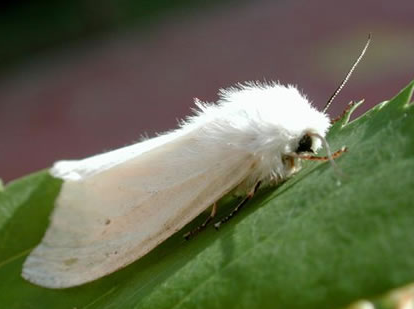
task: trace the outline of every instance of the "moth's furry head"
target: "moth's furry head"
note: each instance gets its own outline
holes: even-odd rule
[[[278,83],[268,83],[250,82],[243,84],[239,84],[234,87],[220,90],[217,104],[202,103],[196,99],[196,103],[199,109],[194,117],[190,118],[188,124],[196,124],[201,127],[206,139],[211,140],[212,144],[227,144],[243,151],[247,151],[260,158],[263,173],[271,174],[279,178],[284,178],[293,172],[282,161],[283,156],[296,151],[303,136],[308,133],[315,133],[324,137],[330,125],[330,121],[327,115],[313,107],[308,99],[295,87],[291,85],[285,86]],[[312,150],[317,151],[321,145],[319,139],[312,139]]]

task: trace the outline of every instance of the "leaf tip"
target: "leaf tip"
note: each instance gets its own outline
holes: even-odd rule
[[[410,105],[414,90],[414,80],[413,80],[392,99],[390,101],[396,102],[394,103],[397,104],[401,105],[406,108],[407,107]]]

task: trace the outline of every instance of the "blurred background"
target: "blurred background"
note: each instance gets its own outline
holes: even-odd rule
[[[56,160],[81,158],[136,142],[143,135],[152,136],[156,133],[176,127],[177,120],[189,114],[195,97],[208,101],[216,101],[218,89],[246,80],[278,80],[284,83],[296,84],[320,109],[340,82],[365,43],[369,32],[373,32],[373,42],[364,59],[330,111],[331,116],[339,115],[349,101],[365,98],[366,103],[359,112],[393,96],[414,78],[414,1],[354,0],[343,1],[209,0],[98,0],[46,1],[25,0],[9,1],[0,3],[0,177],[7,181],[49,166]]]

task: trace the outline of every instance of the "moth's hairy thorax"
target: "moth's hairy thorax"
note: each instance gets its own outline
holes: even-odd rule
[[[252,188],[258,180],[264,185],[275,184],[287,178],[300,168],[299,161],[295,160],[295,165],[287,164],[283,157],[287,154],[294,152],[297,148],[300,138],[307,132],[316,133],[324,137],[330,124],[329,119],[326,115],[313,108],[309,101],[293,86],[285,86],[275,83],[268,84],[254,83],[249,83],[233,88],[226,89],[220,91],[220,98],[216,104],[203,103],[196,100],[197,108],[196,115],[187,120],[183,129],[188,128],[193,129],[196,125],[198,138],[205,143],[210,144],[212,152],[231,149],[235,156],[242,153],[250,154],[253,158],[254,162],[251,172],[239,187],[240,194],[244,194]],[[315,148],[319,149],[320,145],[318,140]]]

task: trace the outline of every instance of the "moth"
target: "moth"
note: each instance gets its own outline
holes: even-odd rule
[[[50,171],[51,175],[64,180],[51,217],[50,224],[41,242],[30,254],[24,262],[22,276],[32,283],[49,288],[68,288],[90,282],[113,272],[137,260],[183,227],[212,205],[212,213],[201,226],[185,235],[188,239],[206,226],[216,214],[217,201],[227,194],[235,194],[245,197],[232,213],[215,224],[215,228],[230,218],[248,201],[259,188],[275,185],[288,178],[299,170],[301,160],[330,160],[333,164],[333,159],[342,153],[344,148],[332,153],[325,138],[331,123],[326,111],[347,80],[367,49],[371,37],[345,78],[329,100],[323,111],[316,110],[304,95],[293,86],[284,86],[275,82],[266,83],[254,82],[244,83],[220,91],[218,100],[214,105],[197,100],[194,115],[183,121],[177,129],[133,145],[81,160],[57,162]],[[328,155],[322,158],[315,154],[323,145]]]

